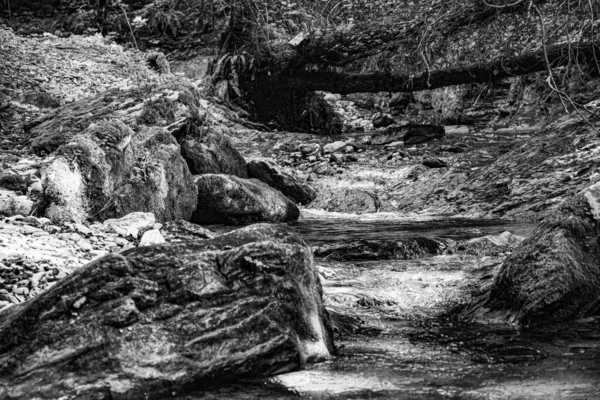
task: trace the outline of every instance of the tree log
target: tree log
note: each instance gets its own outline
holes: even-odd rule
[[[587,43],[557,45],[550,47],[509,59],[503,58],[484,64],[478,64],[464,68],[446,69],[434,71],[416,76],[398,75],[381,72],[369,74],[362,74],[344,73],[332,71],[312,71],[297,73],[290,76],[283,74],[260,77],[260,84],[270,88],[274,91],[326,91],[343,94],[362,92],[399,92],[427,90],[462,84],[492,82],[515,76],[525,75],[546,70],[548,66],[546,62],[546,54],[552,68],[566,65],[577,61],[582,62],[593,61],[596,54],[600,54],[600,42],[586,42]]]

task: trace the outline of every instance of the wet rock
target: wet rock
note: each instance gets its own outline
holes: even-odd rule
[[[384,114],[376,114],[373,119],[372,122],[374,128],[383,128],[387,127],[396,123],[396,122],[393,118],[388,115]]]
[[[188,222],[183,220],[179,220],[177,221],[172,221],[168,222],[161,228],[161,232],[167,242],[187,240],[199,240],[210,239],[216,236],[212,231],[197,224]]]
[[[575,319],[597,314],[600,309],[600,245],[597,239],[597,225],[600,220],[600,183],[595,185],[565,201],[554,211],[549,214],[529,237],[505,260],[490,287],[474,302],[467,314],[482,318],[504,318],[510,321],[526,324],[546,323]]]
[[[192,217],[192,222],[200,224],[222,223],[235,225],[263,221],[279,222],[297,220],[299,216],[299,211],[296,205],[279,191],[256,179],[244,179],[229,175],[209,174],[196,176],[195,181],[198,188],[198,206]]]
[[[180,143],[182,156],[186,161],[192,174],[196,175],[208,173],[217,174],[225,174],[234,175],[243,178],[248,178],[246,162],[239,152],[235,149],[228,137],[223,134],[213,130],[199,128],[195,128],[191,132],[187,133]]]
[[[116,233],[124,237],[130,236],[137,238],[140,232],[148,230],[152,228],[156,221],[154,214],[143,212],[134,212],[118,219],[109,219],[103,222],[104,231]]]
[[[323,152],[327,154],[328,153],[333,153],[341,151],[347,144],[346,142],[342,141],[334,141],[336,142],[326,144],[323,148]]]
[[[422,166],[423,165],[429,168],[443,168],[448,166],[447,162],[446,161],[439,158],[431,157],[427,157],[429,158],[425,158],[422,162]]]
[[[207,241],[176,243],[131,249],[120,254],[106,256],[85,266],[34,299],[8,308],[0,313],[0,358],[7,361],[0,365],[0,397],[26,400],[41,398],[109,398],[140,399],[148,397],[164,398],[174,395],[184,395],[200,385],[221,383],[242,378],[260,378],[278,373],[300,369],[308,362],[328,358],[333,351],[331,323],[322,303],[322,291],[309,246],[285,226],[253,225]]]
[[[357,260],[401,259],[413,259],[421,257],[425,255],[440,254],[446,247],[445,243],[428,238],[422,237],[398,241],[374,241],[364,240],[322,245],[314,249],[315,257],[324,258],[328,260],[346,261]]]
[[[307,206],[316,196],[315,190],[310,186],[296,177],[284,171],[275,163],[271,160],[267,159],[256,159],[250,161],[248,164],[249,177],[257,179],[278,190],[295,203],[299,203]]]

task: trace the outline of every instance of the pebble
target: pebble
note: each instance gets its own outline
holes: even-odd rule
[[[83,239],[77,242],[77,246],[84,251],[88,252],[94,249],[90,242],[84,239]]]

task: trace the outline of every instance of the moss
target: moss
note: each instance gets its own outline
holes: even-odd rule
[[[156,100],[151,100],[145,103],[141,115],[137,118],[136,122],[141,125],[156,125],[164,120],[168,123],[174,122],[175,118],[176,106],[173,101],[165,97],[162,97]]]

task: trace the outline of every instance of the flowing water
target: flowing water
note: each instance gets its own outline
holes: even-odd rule
[[[266,380],[242,382],[225,387],[203,391],[188,398],[217,399],[537,399],[600,399],[600,319],[595,318],[533,329],[526,329],[504,324],[461,323],[439,316],[451,306],[462,300],[469,285],[477,285],[474,272],[498,266],[504,256],[436,255],[413,260],[385,260],[354,262],[332,262],[316,259],[323,277],[324,301],[328,308],[342,315],[362,318],[362,328],[341,334],[336,341],[340,354],[325,362],[310,365],[304,370],[280,375]],[[361,216],[303,213],[303,218],[292,226],[314,246],[352,240],[401,240],[417,236],[456,240],[467,239],[506,231],[525,236],[532,232],[534,225],[508,221],[421,217],[402,218],[391,215],[365,215]]]

